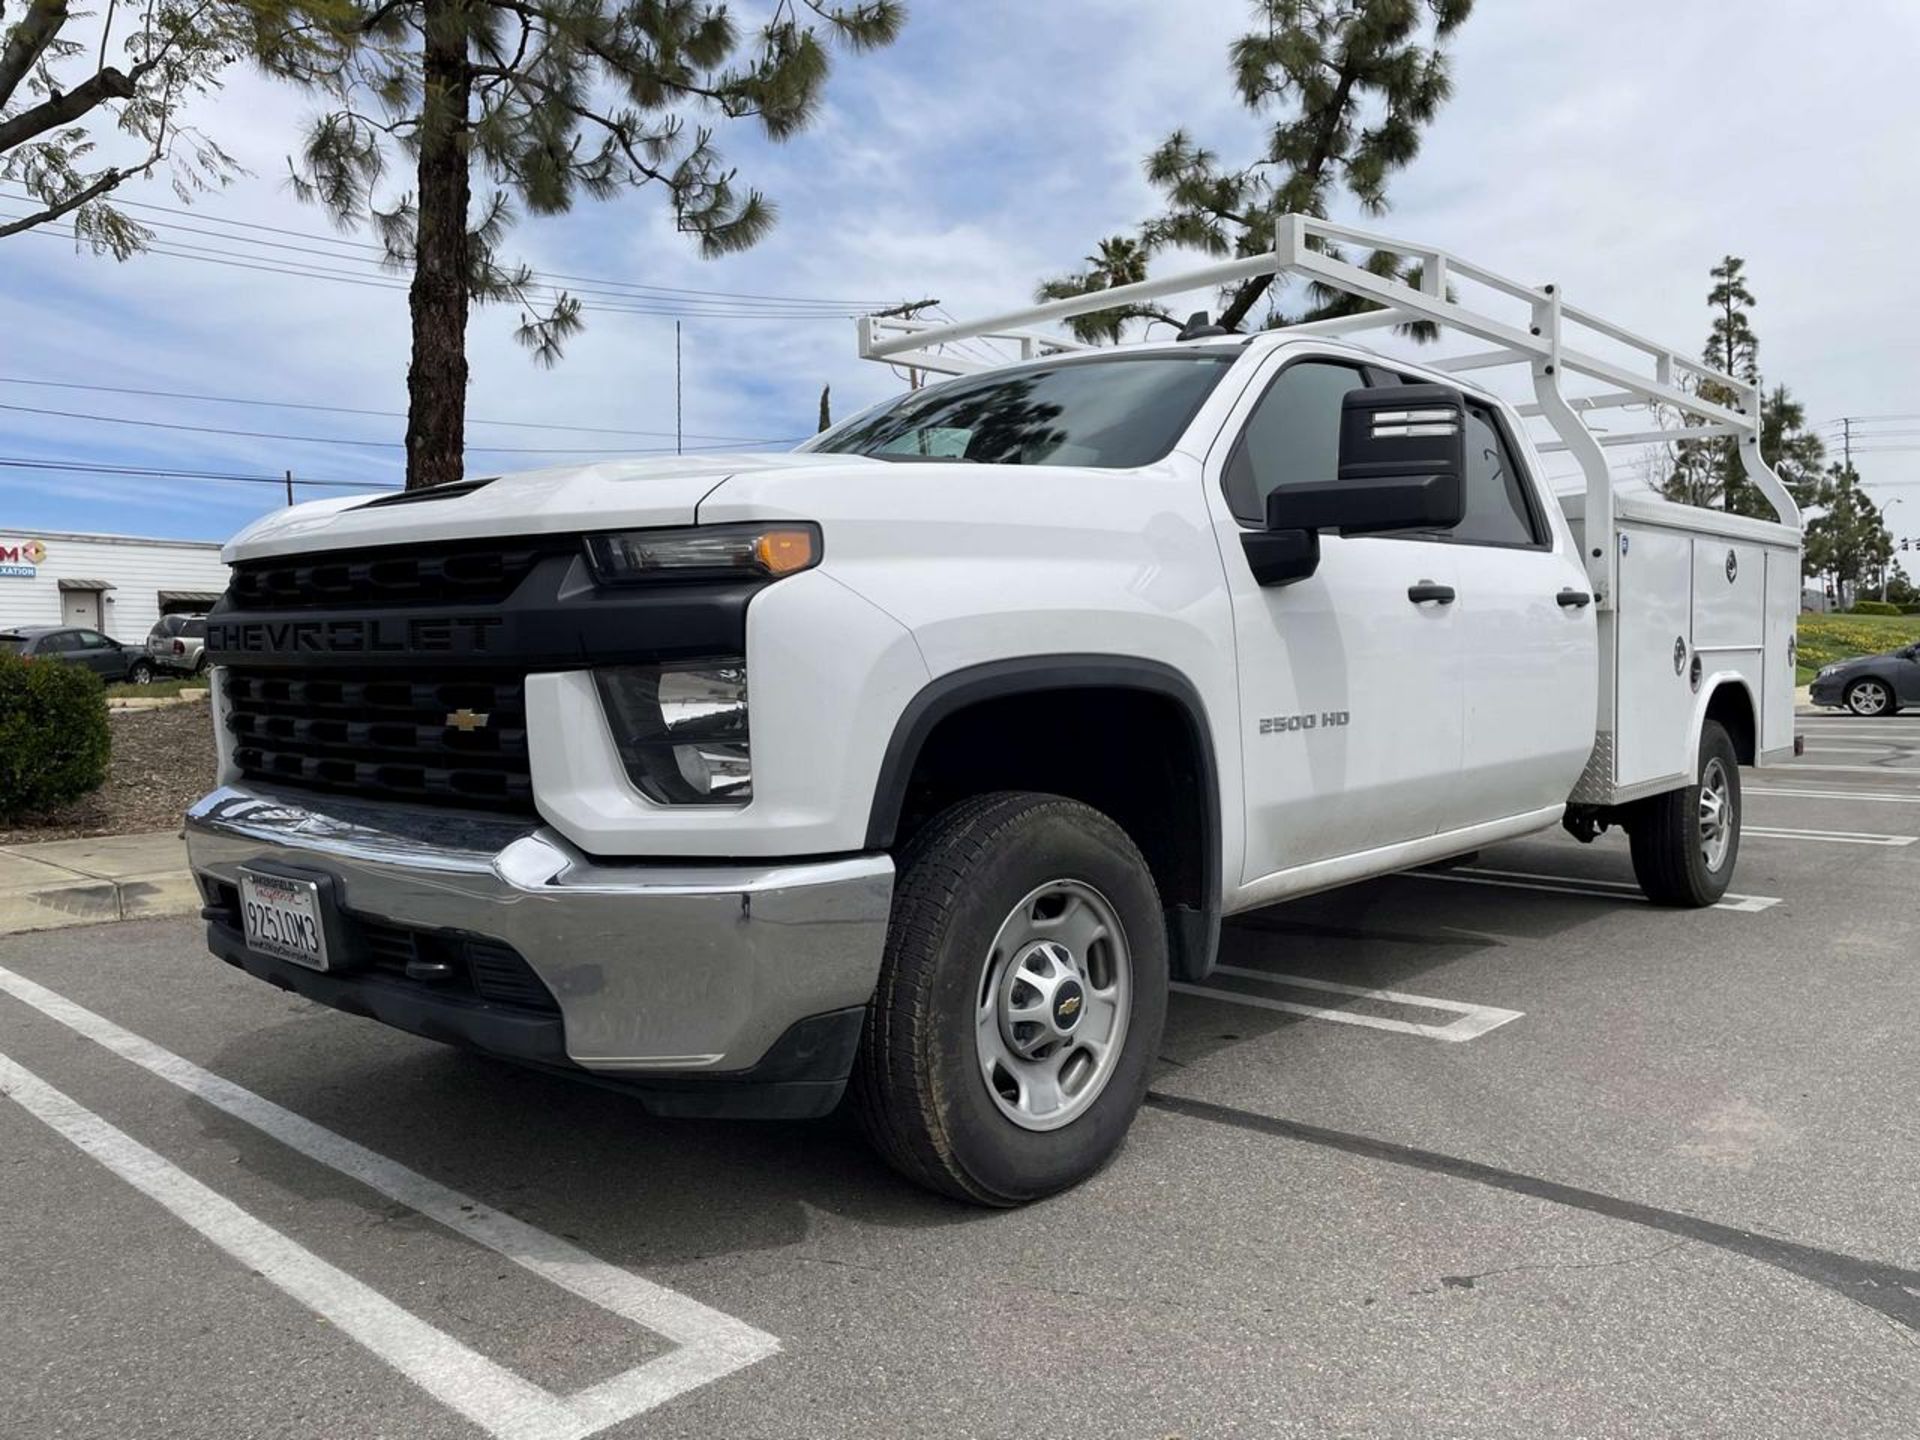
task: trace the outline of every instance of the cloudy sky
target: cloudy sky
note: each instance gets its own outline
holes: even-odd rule
[[[723,130],[728,157],[780,205],[780,226],[750,254],[702,263],[648,190],[519,227],[508,254],[636,299],[612,313],[588,298],[588,327],[556,370],[539,371],[511,341],[511,311],[479,310],[470,330],[472,421],[469,432],[469,471],[485,472],[674,443],[674,318],[631,311],[681,309],[687,444],[793,440],[812,431],[820,385],[831,382],[839,415],[900,388],[893,373],[855,358],[852,322],[829,312],[932,295],[955,316],[1006,309],[1152,208],[1139,159],[1176,125],[1231,158],[1251,154],[1260,123],[1236,107],[1226,81],[1226,45],[1248,22],[1242,0],[913,0],[905,38],[889,51],[842,62],[819,124],[782,147]],[[1559,282],[1570,300],[1692,351],[1705,336],[1707,269],[1728,251],[1746,257],[1766,379],[1787,382],[1817,421],[1872,416],[1857,464],[1900,533],[1920,538],[1919,272],[1906,248],[1920,215],[1910,148],[1920,129],[1920,6],[1908,0],[1483,1],[1452,47],[1456,91],[1374,227],[1447,248],[1521,279]],[[184,212],[161,182],[126,190],[169,248],[199,247],[200,259],[152,255],[116,265],[49,234],[0,241],[0,459],[397,483],[402,420],[405,401],[405,292],[287,191],[285,161],[312,103],[298,93],[237,73],[199,119],[253,173]],[[220,539],[285,496],[269,485],[84,474],[0,467],[0,530],[34,527]],[[835,302],[803,306],[683,295],[682,290]],[[272,406],[124,393],[163,390]]]

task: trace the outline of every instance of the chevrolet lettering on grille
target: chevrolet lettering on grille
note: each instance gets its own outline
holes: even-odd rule
[[[495,648],[491,642],[506,622],[499,616],[459,616],[309,620],[211,621],[208,626],[207,649],[216,654],[307,653],[321,654],[384,653],[489,653]]]

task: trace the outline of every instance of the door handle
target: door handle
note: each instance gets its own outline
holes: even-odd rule
[[[1557,595],[1557,603],[1562,607],[1571,607],[1582,608],[1590,604],[1592,598],[1590,594],[1564,587]]]
[[[1454,587],[1423,580],[1408,587],[1407,593],[1409,600],[1416,604],[1430,602],[1436,602],[1443,605],[1452,603],[1456,597]]]

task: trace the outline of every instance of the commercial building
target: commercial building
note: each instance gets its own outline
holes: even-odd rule
[[[0,627],[65,624],[97,630],[123,643],[139,644],[162,614],[205,611],[227,586],[228,571],[216,542],[151,539],[119,535],[0,529]]]

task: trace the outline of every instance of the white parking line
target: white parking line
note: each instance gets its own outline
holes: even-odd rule
[[[1646,903],[1636,883],[1581,877],[1563,877],[1468,866],[1456,866],[1444,871],[1424,870],[1403,872],[1406,878],[1432,880],[1633,901]],[[1780,898],[1737,894],[1730,892],[1712,907],[1744,913],[1758,913],[1781,903]]]
[[[1523,1016],[1523,1012],[1386,990],[1378,990],[1218,963],[1213,972],[1287,987],[1311,989],[1410,1007],[1431,1009],[1457,1014],[1460,1018],[1443,1025],[1405,1021],[1304,1004],[1184,982],[1174,982],[1171,987],[1175,992],[1236,1004],[1450,1042],[1469,1041]]]
[[[0,1092],[238,1261],[304,1304],[457,1413],[501,1440],[566,1440],[591,1430],[549,1393],[492,1362],[284,1236],[5,1056],[0,1054]]]
[[[1804,754],[1840,755],[1873,754],[1912,756],[1914,752],[1910,747],[1882,743],[1877,744],[1861,740],[1855,743],[1851,738],[1824,744],[1824,737],[1820,737],[1823,743],[1810,744],[1805,747]]]
[[[1879,776],[1883,777],[1890,776],[1920,779],[1920,769],[1903,769],[1898,767],[1830,764],[1812,764],[1795,761],[1772,769],[1776,775],[1809,772]]]
[[[1831,843],[1896,848],[1910,846],[1920,840],[1920,836],[1905,836],[1869,833],[1790,829],[1747,824],[1742,827],[1742,838],[1754,837],[1776,839],[1800,840],[1815,843]]]
[[[455,1377],[442,1386],[431,1350],[394,1350],[364,1339],[369,1350],[501,1440],[542,1440],[587,1436],[779,1352],[779,1341],[763,1331],[603,1260],[567,1241],[489,1207],[214,1074],[17,973],[0,967],[0,989],[95,1043],[305,1155],[399,1202],[559,1287],[672,1342],[677,1348],[569,1396],[557,1396],[501,1370],[517,1389]],[[363,1306],[366,1297],[339,1292],[342,1305]],[[465,1398],[459,1405],[442,1393],[449,1385]],[[311,1292],[280,1286],[312,1305]],[[235,1214],[273,1236],[264,1226],[233,1206]],[[399,1311],[425,1333],[433,1328]],[[196,1201],[195,1215],[212,1213]]]
[[[1863,789],[1806,788],[1742,785],[1742,796],[1757,795],[1835,801],[1857,801],[1881,803],[1920,804],[1920,795],[1892,794]]]

